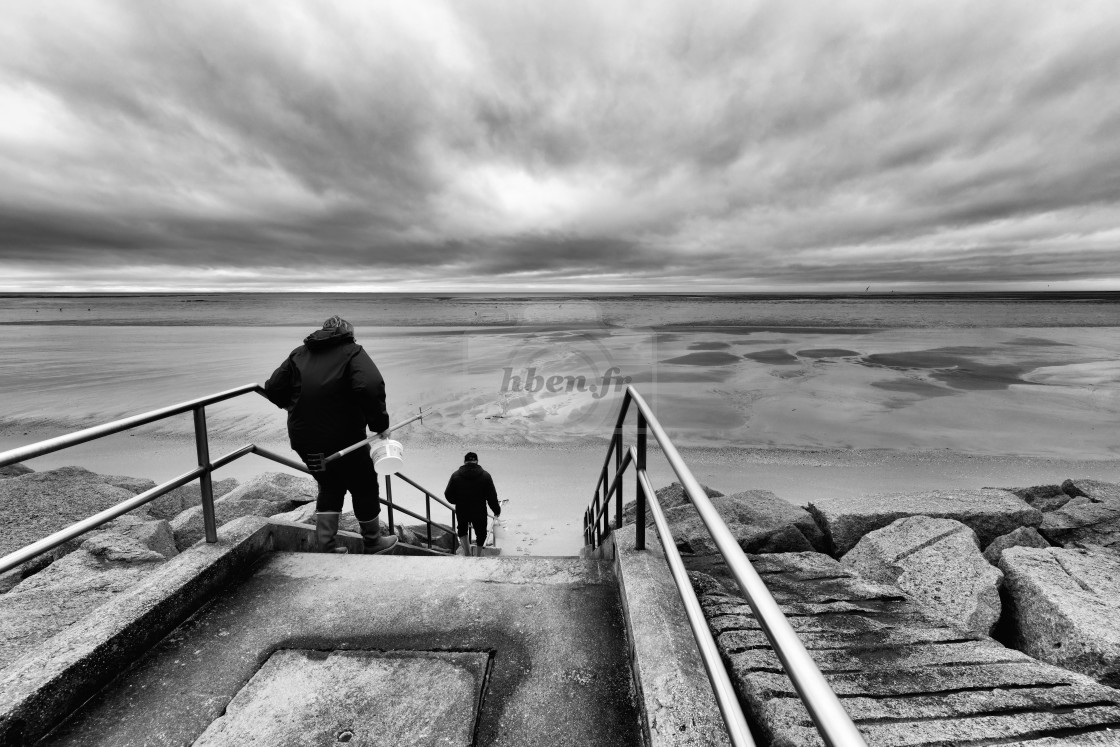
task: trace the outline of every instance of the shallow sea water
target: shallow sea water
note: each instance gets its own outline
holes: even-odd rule
[[[494,477],[511,501],[506,530],[510,553],[565,554],[578,548],[578,520],[593,489],[625,385],[633,384],[649,402],[677,445],[697,455],[697,473],[724,482],[720,490],[783,488],[779,495],[799,504],[807,497],[796,485],[820,485],[821,469],[836,469],[845,491],[930,482],[938,475],[918,468],[931,453],[958,465],[964,460],[1043,465],[1049,460],[1110,464],[1120,457],[1120,300],[1108,294],[1089,298],[954,298],[504,297],[256,296],[0,297],[0,448],[9,448],[83,427],[264,379],[300,340],[333,312],[348,317],[386,379],[392,419],[404,419],[425,405],[434,413],[397,435],[406,447],[406,472],[437,494],[468,448],[500,467]],[[192,466],[191,419],[182,417],[36,461],[35,469],[89,458],[93,468],[163,480]],[[285,450],[284,412],[251,394],[207,409],[214,454],[250,442]],[[874,464],[877,453],[892,453],[890,472],[860,483],[860,466]],[[239,475],[275,467],[242,459],[226,473]],[[824,467],[799,464],[798,454],[824,455]],[[737,488],[736,468],[751,476],[747,486]],[[756,455],[777,455],[770,465]]]

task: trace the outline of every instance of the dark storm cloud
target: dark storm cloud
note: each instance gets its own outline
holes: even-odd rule
[[[880,284],[1104,282],[1120,280],[1116,248],[1120,215],[1120,102],[1111,94],[1120,72],[1120,5],[1100,0],[1048,5],[1000,1],[701,2],[497,4],[487,2],[322,4],[293,0],[264,3],[76,2],[15,3],[0,30],[0,287],[13,290],[77,284],[272,287],[327,281],[342,266],[353,285],[463,287],[567,284],[672,287],[688,282],[741,289]]]

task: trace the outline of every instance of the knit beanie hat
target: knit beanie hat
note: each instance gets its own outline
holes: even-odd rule
[[[353,333],[354,329],[352,324],[337,315],[334,315],[323,323],[322,329],[327,330],[340,329],[344,332]]]

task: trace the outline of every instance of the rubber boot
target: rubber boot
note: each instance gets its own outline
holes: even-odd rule
[[[380,534],[380,521],[376,519],[369,521],[359,522],[364,549],[364,554],[380,554],[391,550],[396,544],[399,539],[395,536],[384,536]]]
[[[347,548],[337,544],[337,533],[341,514],[337,512],[316,512],[316,545],[319,552],[342,554],[347,553]]]

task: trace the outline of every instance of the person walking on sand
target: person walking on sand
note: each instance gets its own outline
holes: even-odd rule
[[[495,517],[500,516],[501,508],[491,475],[478,464],[478,456],[473,452],[468,452],[464,457],[464,464],[452,474],[445,490],[445,498],[456,507],[459,520],[457,532],[464,556],[481,556],[483,547],[487,534],[487,504]],[[468,540],[468,530],[471,526],[475,529],[476,547],[470,548]]]
[[[381,537],[378,481],[368,445],[322,466],[322,458],[367,438],[366,427],[385,438],[389,424],[384,381],[378,369],[363,347],[355,342],[353,325],[336,315],[327,320],[320,329],[308,335],[271,375],[264,386],[265,397],[288,412],[287,427],[291,446],[308,466],[318,486],[316,505],[316,545],[320,552],[346,553],[346,548],[338,544],[336,536],[346,491],[351,493],[354,512],[360,526],[365,554],[385,552],[396,544],[396,537]]]

